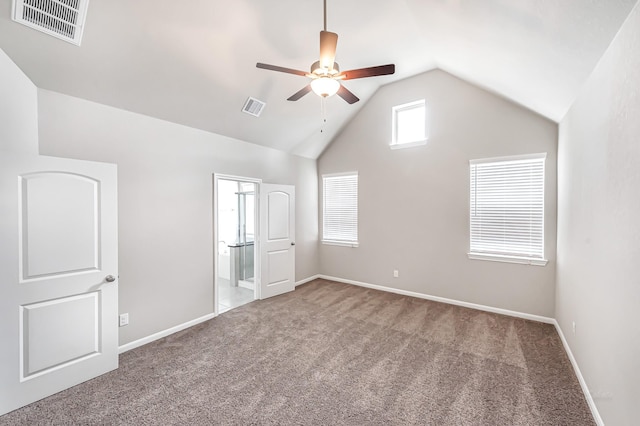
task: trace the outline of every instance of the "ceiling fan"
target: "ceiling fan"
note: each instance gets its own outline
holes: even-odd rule
[[[376,66],[340,72],[339,66],[335,59],[338,36],[339,34],[327,31],[326,0],[324,0],[324,30],[320,32],[320,59],[311,65],[310,72],[261,63],[255,64],[258,68],[308,77],[312,79],[310,83],[287,99],[289,101],[297,101],[311,91],[324,98],[336,94],[350,104],[356,103],[360,99],[343,85],[340,81],[393,74],[395,70],[394,64]]]

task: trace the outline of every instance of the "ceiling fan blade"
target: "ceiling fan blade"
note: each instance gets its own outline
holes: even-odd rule
[[[286,73],[293,74],[301,76],[308,76],[308,73],[303,71],[272,65],[261,63],[257,63],[256,66],[258,68],[269,70]]]
[[[347,102],[347,103],[352,104],[359,101],[359,98],[347,89],[341,84],[339,90],[338,88],[337,95],[339,96]]]
[[[286,100],[290,101],[296,101],[311,91],[311,85],[309,84],[291,96]]]
[[[331,32],[325,31],[320,31],[320,67],[328,70],[332,70],[334,65],[335,58],[337,45],[338,35],[339,34]]]
[[[352,70],[346,71],[341,73],[337,78],[344,80],[356,79],[370,77],[386,75],[395,74],[395,64],[389,64],[385,65],[371,67]]]

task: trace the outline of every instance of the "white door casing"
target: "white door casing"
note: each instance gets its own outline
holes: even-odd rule
[[[291,185],[264,184],[260,186],[260,249],[261,253],[260,292],[260,298],[263,299],[295,290],[295,187]]]
[[[0,415],[117,368],[118,362],[117,295],[117,167],[111,164],[38,156],[17,156],[2,152],[0,156]]]
[[[214,307],[215,315],[219,314],[219,307],[220,299],[218,279],[223,276],[222,272],[225,267],[221,264],[220,249],[220,230],[219,207],[220,203],[219,196],[219,181],[223,180],[241,182],[253,183],[256,192],[254,210],[255,224],[254,259],[254,278],[255,286],[254,295],[255,299],[260,299],[260,263],[261,259],[259,235],[261,222],[259,218],[260,214],[260,201],[259,194],[262,183],[261,179],[231,175],[214,173],[214,180],[213,214],[214,218]],[[228,274],[230,279],[230,269]]]

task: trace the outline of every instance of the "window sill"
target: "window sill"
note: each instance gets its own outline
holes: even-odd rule
[[[409,148],[413,147],[426,145],[428,141],[427,139],[423,139],[425,140],[413,141],[415,142],[399,143],[393,143],[389,145],[392,150],[399,149]]]
[[[359,243],[357,242],[336,241],[329,240],[321,240],[322,244],[329,245],[339,246],[350,247],[355,248],[359,246]]]
[[[482,260],[500,262],[523,264],[537,266],[546,266],[549,260],[543,259],[530,258],[522,257],[510,256],[493,254],[479,253],[468,253],[468,258],[474,260]]]

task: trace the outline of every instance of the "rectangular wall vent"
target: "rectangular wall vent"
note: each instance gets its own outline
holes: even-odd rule
[[[13,0],[13,20],[22,24],[55,37],[77,45],[80,45],[85,22],[87,9],[89,0]]]
[[[243,107],[242,111],[246,113],[254,116],[259,117],[264,108],[266,103],[251,97],[249,97],[245,103]]]

